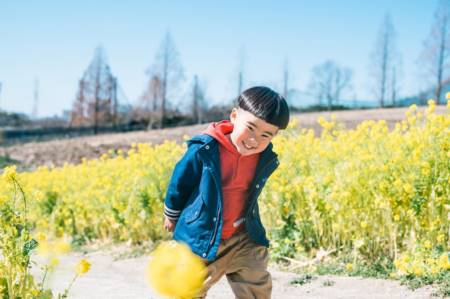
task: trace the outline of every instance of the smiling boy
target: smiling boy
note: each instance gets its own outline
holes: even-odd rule
[[[257,199],[267,180],[279,164],[277,156],[272,150],[271,139],[276,136],[279,130],[287,127],[289,120],[289,108],[284,98],[270,88],[258,86],[245,90],[237,99],[238,106],[231,111],[230,119],[211,124],[206,131],[188,141],[188,150],[175,167],[167,192],[164,209],[165,219],[165,229],[174,232],[173,238],[189,245],[192,251],[204,259],[207,266],[208,275],[201,297],[205,297],[208,289],[225,274],[236,298],[270,298],[272,286],[271,275],[267,270],[269,242],[260,219]]]

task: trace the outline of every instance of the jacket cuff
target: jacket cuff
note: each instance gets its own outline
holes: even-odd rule
[[[165,204],[164,206],[164,214],[168,219],[176,221],[180,217],[181,211],[182,210],[176,210],[168,208]]]

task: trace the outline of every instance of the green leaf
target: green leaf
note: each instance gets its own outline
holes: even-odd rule
[[[46,289],[41,292],[37,298],[38,299],[52,299],[53,297],[52,291],[50,289]]]
[[[0,277],[0,298],[7,298],[8,294],[7,295],[8,288],[7,281],[6,277]]]
[[[38,246],[38,242],[34,239],[31,239],[24,244],[22,254],[25,256],[29,256],[30,251],[31,251],[37,247]]]

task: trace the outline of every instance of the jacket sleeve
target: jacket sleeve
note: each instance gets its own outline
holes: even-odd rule
[[[176,221],[180,216],[181,212],[190,196],[196,187],[198,186],[202,170],[201,162],[199,161],[197,153],[198,153],[199,144],[191,144],[181,160],[177,162],[170,180],[167,191],[164,203],[164,215],[171,220]]]

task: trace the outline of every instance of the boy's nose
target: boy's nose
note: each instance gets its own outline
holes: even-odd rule
[[[256,137],[250,137],[248,140],[248,144],[253,147],[257,147],[258,143],[256,139],[254,138]]]

